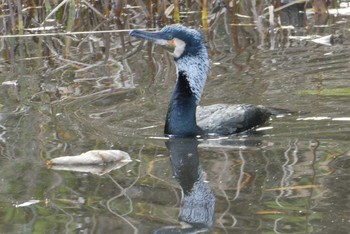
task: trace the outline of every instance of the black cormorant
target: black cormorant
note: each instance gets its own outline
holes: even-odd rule
[[[209,62],[208,53],[202,33],[196,30],[179,25],[170,25],[157,32],[150,32],[138,30],[132,30],[129,36],[140,38],[162,46],[172,53],[177,69],[177,81],[170,102],[166,118],[164,133],[171,136],[192,136],[213,134],[226,135],[242,132],[263,124],[269,119],[271,112],[266,107],[246,104],[229,105],[227,104],[219,104],[202,107],[198,106],[205,84],[209,70]]]

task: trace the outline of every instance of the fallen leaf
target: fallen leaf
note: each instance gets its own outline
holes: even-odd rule
[[[328,96],[350,96],[350,88],[346,87],[347,88],[329,88],[318,90],[299,90],[295,91],[296,94],[301,95],[311,95]]]
[[[82,172],[89,172],[94,174],[101,175],[105,174],[113,170],[121,168],[127,164],[132,161],[128,153],[118,150],[94,150],[74,156],[65,156],[52,159],[46,162],[48,169],[59,170],[71,171]]]

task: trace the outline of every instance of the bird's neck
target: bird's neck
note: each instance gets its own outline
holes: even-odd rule
[[[178,59],[175,59],[177,70],[177,79],[174,91],[173,92],[169,106],[167,115],[164,133],[167,135],[188,136],[193,136],[202,134],[201,130],[196,123],[196,108],[199,103],[206,81],[209,69],[209,61],[206,48],[204,46],[198,49],[197,55],[191,56],[185,55]]]
[[[191,89],[188,76],[185,71],[178,70],[178,75],[176,84],[169,105],[166,120],[164,132],[166,135],[185,136],[195,136],[201,134],[200,130],[197,126],[196,121],[196,112],[197,100],[196,96]]]

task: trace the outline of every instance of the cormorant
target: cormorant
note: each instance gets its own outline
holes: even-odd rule
[[[152,32],[137,30],[132,30],[129,36],[140,38],[162,46],[172,53],[175,61],[177,70],[177,80],[169,105],[165,125],[164,134],[171,136],[179,136],[183,137],[212,134],[227,135],[239,133],[251,129],[264,123],[268,120],[271,114],[268,108],[261,106],[256,106],[248,104],[240,104],[236,105],[220,104],[202,107],[198,106],[205,84],[209,70],[209,60],[206,45],[202,33],[196,30],[179,25],[165,26],[161,31]]]

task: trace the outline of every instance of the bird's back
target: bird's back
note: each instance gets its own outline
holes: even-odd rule
[[[221,135],[227,135],[242,132],[263,124],[268,120],[271,115],[271,113],[266,107],[258,105],[258,106],[247,104],[232,105],[228,104],[214,104],[216,105],[204,106],[198,106],[196,114],[197,121],[197,125],[207,134],[213,133]]]

